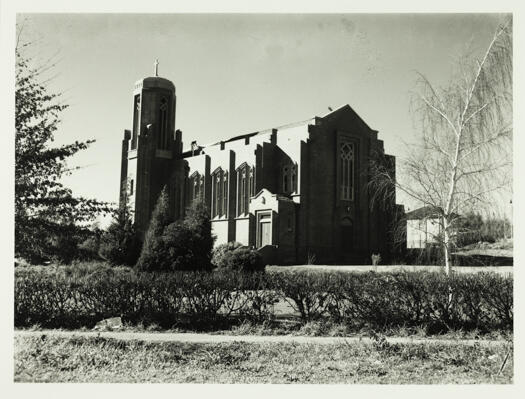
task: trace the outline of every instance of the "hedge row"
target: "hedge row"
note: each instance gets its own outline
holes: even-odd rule
[[[448,278],[441,274],[424,272],[362,273],[322,273],[286,272],[245,274],[241,273],[202,273],[180,272],[167,274],[137,273],[124,269],[101,268],[93,273],[50,273],[43,270],[18,270],[15,274],[15,325],[20,327],[39,324],[43,327],[65,328],[92,327],[97,322],[107,317],[120,316],[129,323],[155,323],[163,327],[186,326],[193,328],[222,328],[246,320],[256,321],[273,320],[277,314],[276,303],[286,302],[295,310],[298,320],[304,323],[311,320],[326,319],[358,328],[366,326],[378,329],[397,326],[420,326],[439,330],[476,328],[482,331],[513,328],[513,279],[490,273],[455,275]]]

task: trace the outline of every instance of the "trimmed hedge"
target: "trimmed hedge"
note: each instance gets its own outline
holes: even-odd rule
[[[322,319],[345,324],[356,329],[364,327],[383,329],[398,326],[419,326],[435,332],[457,329],[488,331],[513,329],[513,279],[492,273],[462,274],[447,277],[441,274],[425,272],[359,273],[315,273],[302,272],[246,273],[213,272],[137,273],[127,268],[111,268],[100,266],[90,269],[63,268],[52,271],[43,268],[19,267],[15,269],[15,326],[30,326],[38,323],[41,327],[64,328],[92,327],[102,319],[120,315],[128,323],[155,323],[162,327],[185,326],[194,329],[224,328],[248,320],[258,322],[275,319],[276,315],[275,305],[279,302],[286,302],[295,310],[301,323]]]

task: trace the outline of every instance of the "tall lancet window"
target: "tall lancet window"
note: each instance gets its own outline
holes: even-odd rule
[[[291,167],[291,191],[297,193],[298,189],[297,182],[297,163],[293,163]]]
[[[228,192],[228,173],[223,171],[220,167],[213,172],[212,177],[212,217],[218,217],[227,216]]]
[[[220,205],[221,194],[220,191],[222,187],[222,171],[223,170],[219,169],[213,173],[212,178],[212,217],[216,217],[220,215],[219,205]]]
[[[255,194],[255,168],[256,167],[252,166],[249,171],[249,182],[250,192],[250,196],[254,196]]]
[[[349,142],[343,142],[340,147],[340,168],[341,186],[341,200],[348,200],[352,201],[354,198],[354,160],[355,158],[354,153],[355,153],[353,144]]]
[[[242,166],[237,169],[237,174],[238,178],[237,185],[237,215],[240,216],[247,214],[249,211],[249,198],[251,194],[250,184],[251,168],[247,164],[243,164]]]
[[[197,172],[195,172],[191,175],[190,180],[190,201],[197,201],[202,200],[203,196],[203,191],[204,187],[203,182],[203,176],[202,176]]]
[[[158,149],[169,149],[169,145],[168,122],[168,100],[166,97],[162,97],[160,102],[159,111],[159,124],[157,144]]]
[[[222,185],[223,186],[222,191],[222,209],[221,216],[227,217],[228,211],[228,196],[229,192],[228,187],[228,172],[224,172],[223,174]]]

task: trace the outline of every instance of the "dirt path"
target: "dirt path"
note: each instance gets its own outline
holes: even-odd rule
[[[151,342],[175,342],[198,343],[246,342],[251,343],[283,343],[318,344],[371,343],[375,340],[368,337],[320,337],[287,335],[279,336],[235,335],[208,334],[194,333],[169,333],[113,331],[74,331],[52,330],[29,331],[25,330],[16,330],[14,336],[23,337],[33,336],[40,337],[44,335],[69,338],[74,336],[87,337],[100,337],[124,340],[139,340]],[[432,338],[387,337],[386,340],[390,343],[400,343],[455,344],[472,345],[477,344],[485,346],[505,344],[505,340],[446,339]]]

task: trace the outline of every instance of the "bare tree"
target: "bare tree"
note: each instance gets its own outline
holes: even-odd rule
[[[423,74],[419,74],[418,89],[413,99],[413,111],[420,129],[419,141],[409,149],[407,158],[401,162],[397,175],[402,179],[394,182],[392,175],[381,160],[372,163],[372,184],[376,198],[385,198],[396,191],[390,188],[394,186],[420,205],[426,206],[440,214],[441,233],[437,238],[443,247],[446,273],[450,274],[451,250],[454,243],[459,213],[471,210],[478,210],[491,205],[494,193],[510,186],[512,163],[512,21],[510,20],[498,27],[486,49],[480,57],[469,55],[462,57],[458,64],[457,73],[446,87],[436,88]]]

